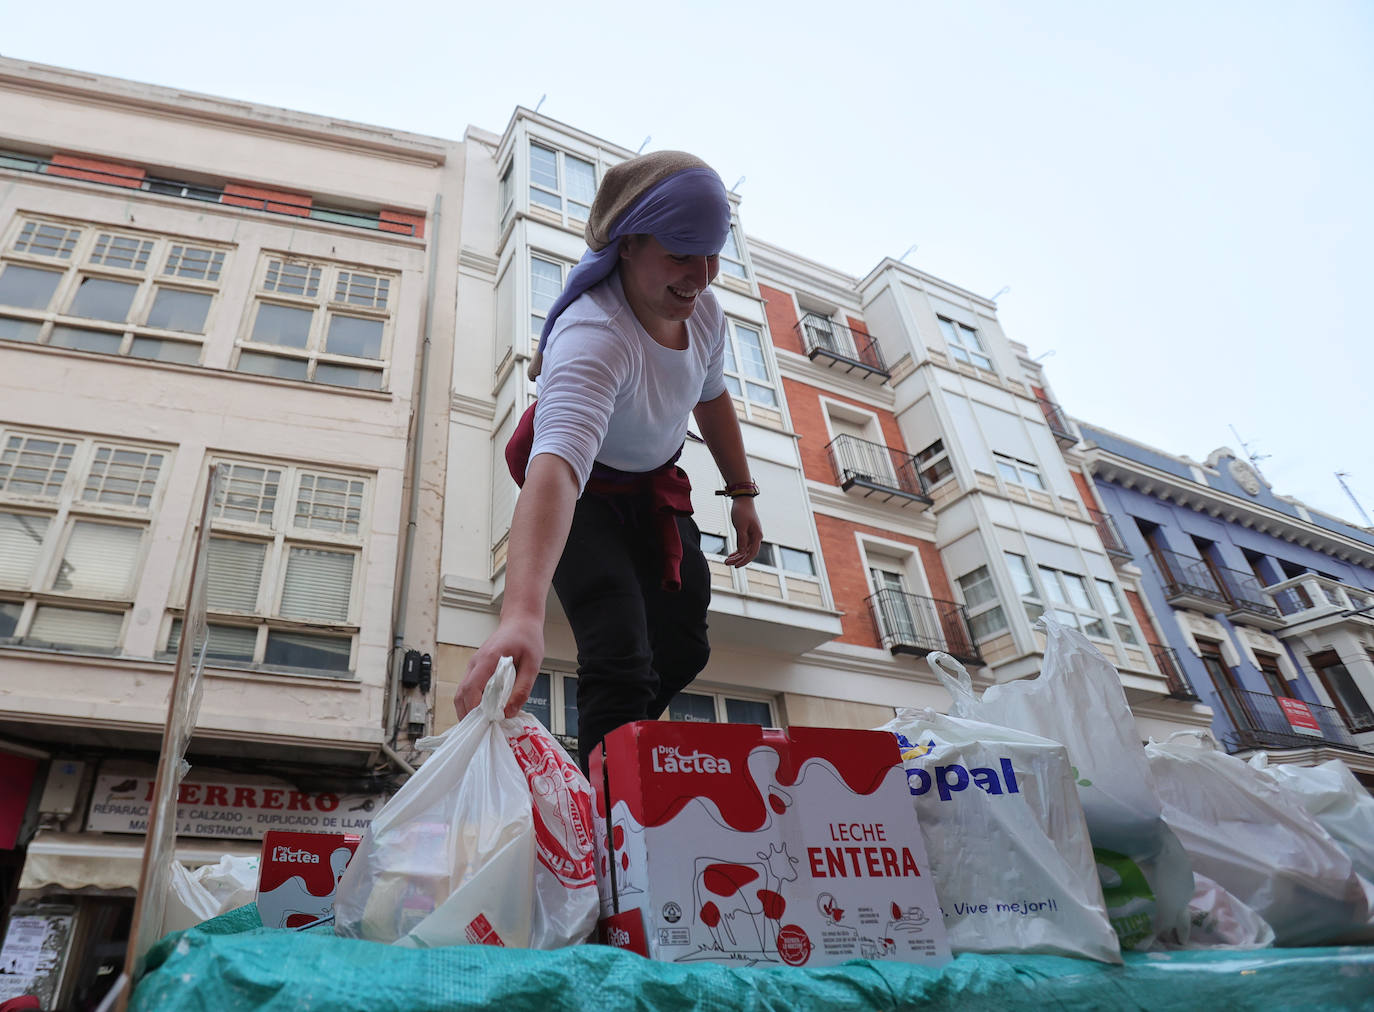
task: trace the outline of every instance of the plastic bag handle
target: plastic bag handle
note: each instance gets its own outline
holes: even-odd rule
[[[512,658],[504,655],[499,661],[493,674],[484,687],[481,701],[477,710],[471,712],[480,712],[485,721],[498,721],[504,719],[504,711],[512,692],[516,674],[515,666]],[[413,743],[416,751],[435,751],[462,725],[461,721],[441,734],[419,738]]]
[[[972,687],[972,680],[965,667],[947,652],[933,651],[926,658],[929,665],[951,696],[956,708],[968,710],[977,705],[979,700]]]

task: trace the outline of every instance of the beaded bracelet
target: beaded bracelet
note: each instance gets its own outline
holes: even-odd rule
[[[755,497],[759,495],[759,487],[753,480],[730,484],[725,489],[716,491],[715,494],[733,499],[741,497]]]

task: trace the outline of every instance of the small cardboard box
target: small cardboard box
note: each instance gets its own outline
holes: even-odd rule
[[[951,957],[896,739],[887,732],[809,728],[766,730],[757,726],[644,721],[612,731],[591,758],[591,780],[598,804],[598,882],[602,906],[600,940],[658,959],[681,962],[704,960],[735,965],[824,966],[861,958],[939,965]]]
[[[337,885],[361,840],[359,835],[274,831],[265,834],[260,868],[257,904],[263,925],[267,927],[296,928],[331,915]]]

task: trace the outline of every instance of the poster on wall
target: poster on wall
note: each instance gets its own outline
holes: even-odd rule
[[[69,945],[74,912],[67,906],[56,910],[17,911],[10,919],[3,944],[0,948],[0,1001],[27,995],[38,996],[42,1008],[51,1008],[56,993]]]
[[[226,779],[183,780],[178,789],[176,813],[176,835],[222,839],[259,840],[270,830],[362,834],[385,801],[385,795],[344,794],[302,791],[283,783]],[[96,779],[86,823],[88,831],[141,834],[146,833],[154,783],[153,776],[102,772]]]
[[[1323,737],[1323,732],[1313,712],[1306,702],[1300,700],[1279,696],[1277,700],[1294,732],[1317,737]]]

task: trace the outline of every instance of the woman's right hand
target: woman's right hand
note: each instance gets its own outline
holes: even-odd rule
[[[484,687],[492,676],[501,657],[510,656],[516,665],[516,678],[504,716],[514,717],[527,700],[544,659],[543,617],[503,615],[500,623],[469,661],[464,677],[454,698],[455,709],[460,720],[480,704]]]

